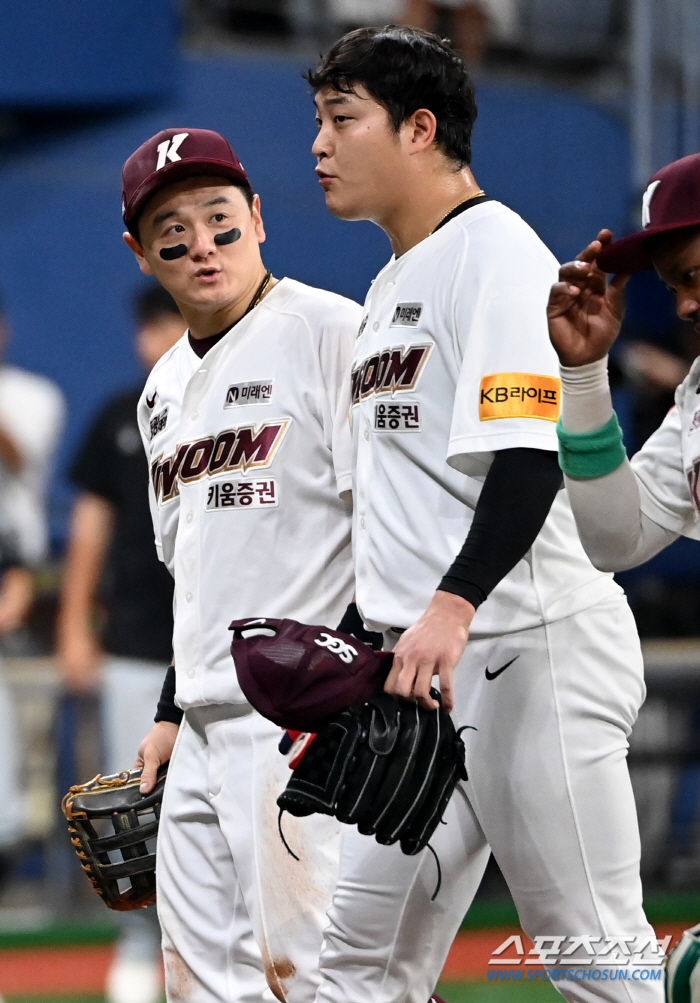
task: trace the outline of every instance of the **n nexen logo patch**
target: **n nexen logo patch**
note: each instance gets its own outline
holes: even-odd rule
[[[391,327],[416,327],[421,317],[423,307],[423,303],[398,303],[395,309],[392,320],[390,324]]]
[[[559,378],[527,373],[502,373],[485,376],[481,382],[479,400],[479,419],[483,421],[503,418],[522,417],[538,418],[557,422],[560,412],[561,382]]]
[[[226,408],[251,404],[266,404],[271,403],[274,381],[269,380],[231,385],[227,391],[224,407]]]

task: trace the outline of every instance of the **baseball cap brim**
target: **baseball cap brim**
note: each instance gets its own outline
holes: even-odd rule
[[[201,159],[185,159],[168,164],[149,175],[139,187],[124,210],[124,221],[128,228],[132,226],[143,211],[147,202],[161,189],[179,180],[193,176],[207,176],[226,177],[235,182],[249,184],[249,180],[244,171],[237,168],[232,164],[218,159],[203,158]]]
[[[649,226],[645,230],[632,234],[613,242],[603,249],[597,257],[596,262],[601,270],[608,273],[621,274],[629,274],[652,269],[654,265],[650,254],[649,243],[651,238],[662,234],[700,226],[700,217],[696,220],[685,220],[681,223],[677,222],[656,226]]]

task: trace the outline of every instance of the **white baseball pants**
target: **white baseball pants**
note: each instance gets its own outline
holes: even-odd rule
[[[318,962],[326,916],[337,878],[340,825],[334,818],[315,815],[300,820],[285,814],[282,824],[287,843],[300,860],[291,857],[279,836],[277,799],[291,775],[286,760],[277,750],[282,731],[249,709],[218,704],[186,712],[170,765],[159,830],[157,875],[159,919],[162,927],[168,1003],[258,1003],[275,999],[313,998],[319,981]]]
[[[640,847],[635,807],[626,762],[627,739],[645,694],[641,653],[633,618],[625,601],[616,599],[544,627],[470,642],[456,673],[455,723],[472,729],[463,732],[469,781],[459,786],[432,841],[442,868],[442,888],[432,903],[437,878],[436,863],[427,849],[415,857],[404,856],[398,847],[383,847],[352,829],[344,830],[338,884],[320,957],[323,981],[315,999],[319,1003],[425,1003],[436,984],[449,949],[477,889],[491,850],[507,880],[526,935],[654,936],[643,912],[639,869]],[[662,1003],[663,981],[590,981],[554,983],[572,1003],[589,1003],[601,999],[616,1003]]]

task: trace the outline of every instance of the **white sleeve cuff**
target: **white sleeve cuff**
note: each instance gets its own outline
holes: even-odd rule
[[[568,432],[579,433],[589,432],[605,426],[613,414],[613,410],[608,377],[608,356],[600,360],[580,367],[571,367],[559,366],[562,382],[562,425]]]

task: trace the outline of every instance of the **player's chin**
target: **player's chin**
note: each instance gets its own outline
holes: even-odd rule
[[[347,221],[356,221],[366,219],[366,216],[354,200],[344,197],[342,193],[330,190],[325,193],[327,209],[336,217]]]

